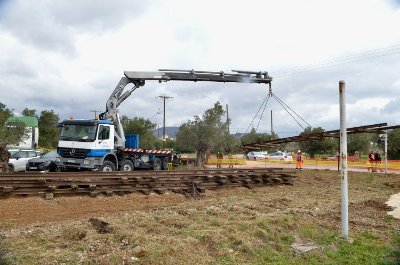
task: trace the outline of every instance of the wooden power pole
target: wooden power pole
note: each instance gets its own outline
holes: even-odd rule
[[[98,119],[97,113],[102,111],[98,110],[90,110],[90,112],[93,112],[96,120],[97,119]]]
[[[162,147],[164,150],[164,143],[166,139],[165,138],[165,118],[166,114],[165,116],[166,110],[166,101],[167,99],[171,99],[174,98],[169,96],[163,95],[161,95],[157,97],[164,99],[163,100],[163,140]]]
[[[228,136],[230,134],[229,121],[229,115],[228,104],[226,104],[226,108],[227,118],[227,122],[226,120],[227,124],[227,128]]]

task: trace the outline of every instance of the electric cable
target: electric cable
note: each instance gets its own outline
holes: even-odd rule
[[[291,68],[274,72],[273,77],[279,77],[286,76],[303,72],[315,70],[323,67],[332,66],[366,60],[387,56],[400,53],[400,43],[395,45],[379,49],[376,49],[360,53],[352,54],[340,57],[330,59],[317,63],[301,66]]]

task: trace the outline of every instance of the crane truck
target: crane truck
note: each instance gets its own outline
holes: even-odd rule
[[[232,70],[232,73],[185,70],[177,70],[161,69],[158,71],[151,72],[129,71],[125,71],[123,76],[110,96],[106,103],[106,110],[99,115],[99,119],[87,120],[65,120],[59,124],[61,128],[60,136],[57,150],[64,168],[67,169],[81,169],[107,171],[131,171],[137,169],[143,169],[166,170],[168,165],[173,160],[173,152],[168,150],[151,150],[139,148],[138,140],[131,136],[125,136],[124,131],[118,111],[118,106],[134,92],[138,88],[145,85],[145,81],[156,81],[160,82],[175,81],[198,81],[250,83],[267,84],[271,87],[271,83],[272,79],[267,72],[259,72]],[[124,92],[125,88],[129,83],[134,85]]]

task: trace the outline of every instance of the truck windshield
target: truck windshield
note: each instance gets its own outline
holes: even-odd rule
[[[90,142],[95,140],[96,134],[96,126],[92,125],[85,125],[67,124],[69,125],[64,125],[61,130],[60,139],[60,140],[67,141],[73,141]]]

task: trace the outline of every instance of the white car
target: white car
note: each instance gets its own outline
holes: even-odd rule
[[[19,150],[19,151],[13,154],[9,160],[9,171],[12,172],[25,171],[26,169],[26,165],[29,159],[37,157],[40,155],[40,152],[33,150]]]
[[[266,157],[264,152],[258,151],[260,152],[252,151],[250,152],[249,152],[246,156],[248,160],[261,160],[266,158],[264,157]]]
[[[12,148],[7,150],[10,154],[10,156],[11,156],[18,152],[19,151],[21,150],[16,148]]]
[[[289,162],[293,160],[292,156],[291,156],[284,152],[274,152],[276,153],[272,153],[266,156],[265,159],[270,160],[277,160],[287,162]]]

